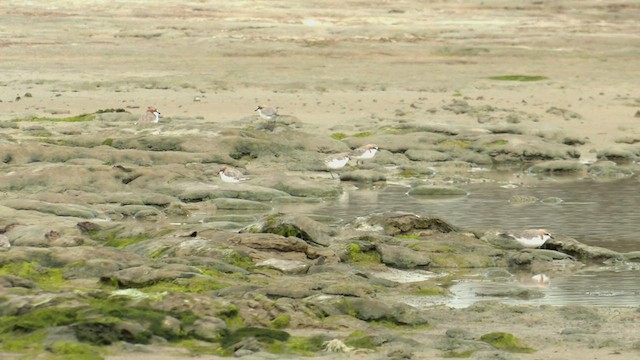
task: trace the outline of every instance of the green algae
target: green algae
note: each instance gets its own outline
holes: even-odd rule
[[[288,340],[290,336],[287,332],[281,330],[253,327],[245,327],[234,330],[227,330],[221,340],[221,345],[226,348],[236,344],[246,338],[251,337],[262,343],[272,343],[275,341],[281,341],[283,342]]]
[[[62,118],[46,117],[33,117],[18,119],[13,120],[18,121],[41,122],[85,122],[94,120],[96,117],[96,113],[85,113],[87,114],[82,114],[74,116],[66,117]]]
[[[469,141],[463,140],[446,139],[438,143],[437,145],[440,146],[451,149],[465,149],[471,146],[471,144]]]
[[[519,353],[531,353],[535,351],[535,350],[525,345],[523,341],[511,334],[502,332],[493,332],[481,336],[480,340],[489,344],[495,348],[510,352]]]
[[[362,331],[356,330],[349,334],[347,338],[345,339],[344,343],[349,346],[354,348],[375,349],[377,346],[372,335],[369,334]]]
[[[287,351],[285,352],[300,355],[305,355],[310,356],[322,350],[324,341],[326,341],[326,337],[322,335],[318,335],[314,336],[307,337],[297,336],[293,336],[288,339],[285,344]]]
[[[423,296],[439,296],[443,295],[447,292],[444,288],[438,287],[420,287],[414,291],[413,290],[413,294]]]
[[[444,354],[445,359],[446,358],[468,358],[472,356],[475,351],[476,350],[468,350],[464,351],[449,351]]]
[[[56,342],[49,346],[49,351],[54,354],[62,357],[66,360],[98,360],[103,359],[98,350],[93,346],[87,344],[71,342]]]
[[[31,281],[44,290],[57,290],[62,286],[65,280],[63,276],[63,270],[56,268],[49,268],[41,266],[38,262],[13,262],[11,263],[7,263],[0,267],[0,275],[15,275]]]
[[[380,254],[374,251],[370,251],[366,252],[362,250],[361,246],[355,243],[351,243],[346,246],[346,255],[347,261],[356,264],[366,264],[379,263],[381,262],[381,258]]]
[[[19,332],[14,333],[10,332],[6,333],[4,331],[0,331],[0,350],[14,352],[40,352],[44,349],[43,340],[47,337],[47,332],[43,330],[33,332],[24,334]]]
[[[341,140],[349,136],[344,133],[338,132],[337,133],[333,133],[329,136],[332,138],[337,140]]]
[[[275,329],[281,329],[285,328],[290,325],[291,317],[289,314],[282,314],[270,321],[270,326]]]

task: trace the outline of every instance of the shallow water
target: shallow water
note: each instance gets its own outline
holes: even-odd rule
[[[575,181],[567,182],[543,181],[533,185],[503,188],[494,183],[460,186],[469,192],[468,196],[445,199],[432,199],[412,197],[406,194],[409,188],[397,185],[390,185],[378,190],[367,189],[346,191],[342,198],[307,207],[295,209],[304,213],[332,216],[346,222],[371,213],[390,211],[404,211],[424,215],[438,216],[463,229],[493,228],[506,229],[546,228],[553,233],[574,237],[581,242],[622,252],[640,250],[640,182],[631,179],[611,182]],[[511,205],[509,199],[515,195],[527,195],[543,199],[555,197],[563,200],[558,204],[539,202],[523,205]]]
[[[506,280],[493,280],[479,279],[483,276],[462,280],[449,288],[453,296],[447,297],[419,296],[405,296],[395,299],[418,307],[422,307],[443,304],[456,308],[465,308],[478,301],[495,300],[509,304],[554,305],[616,306],[640,306],[640,265],[635,264],[616,267],[597,267],[587,268],[573,273],[557,274],[548,274],[548,281],[542,283],[530,281],[532,274],[517,274]],[[506,289],[530,289],[541,292],[542,297],[530,299],[490,296],[479,296],[485,294]]]
[[[443,199],[418,198],[407,195],[408,188],[400,185],[388,185],[380,189],[361,189],[347,190],[341,198],[317,204],[297,205],[285,210],[309,214],[329,216],[343,223],[371,213],[390,211],[404,211],[424,215],[438,216],[463,229],[480,229],[484,228],[507,229],[545,228],[554,233],[570,236],[584,243],[604,247],[621,252],[640,251],[640,191],[640,182],[635,179],[606,182],[582,181],[567,181],[548,178],[533,184],[502,187],[494,182],[460,186],[468,192],[468,196]],[[476,277],[461,281],[450,288],[453,297],[404,297],[400,300],[416,306],[428,306],[436,304],[446,304],[453,307],[466,307],[480,300],[498,300],[505,303],[524,304],[617,306],[640,306],[640,266],[632,264],[625,267],[599,267],[586,269],[573,273],[549,274],[550,280],[545,284],[518,284],[515,277],[505,284]],[[542,298],[525,300],[519,299],[478,296],[478,292],[499,288],[505,286],[534,286],[544,294]],[[535,196],[540,199],[556,197],[563,201],[557,203],[538,202],[522,205],[512,205],[509,201],[513,195]]]

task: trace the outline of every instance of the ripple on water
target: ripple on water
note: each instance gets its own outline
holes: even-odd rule
[[[452,296],[448,297],[404,296],[394,299],[419,307],[425,307],[442,304],[455,308],[466,308],[479,301],[488,300],[494,300],[513,305],[577,305],[615,307],[640,306],[640,266],[637,264],[628,266],[587,268],[574,273],[553,275],[549,275],[548,282],[542,283],[538,282],[522,281],[523,277],[514,277],[508,280],[495,281],[472,279],[466,279],[458,282],[450,288]],[[506,289],[515,288],[534,288],[542,293],[544,297],[529,299],[523,299],[504,297],[481,296],[478,294],[486,294]]]

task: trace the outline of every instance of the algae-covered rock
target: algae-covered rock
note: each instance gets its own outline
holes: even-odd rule
[[[428,266],[431,262],[430,258],[421,253],[402,246],[397,246],[382,244],[376,244],[376,250],[380,255],[383,263],[389,266],[401,269],[405,269]]]
[[[266,215],[257,222],[246,227],[239,232],[244,233],[269,233],[276,234],[287,237],[294,236],[299,238],[313,245],[329,246],[331,243],[331,237],[335,235],[335,230],[331,229],[325,224],[321,223],[303,215],[295,215],[279,213]]]
[[[535,351],[534,349],[529,347],[520,339],[511,334],[502,332],[493,332],[481,336],[480,340],[485,342],[498,349],[510,352],[519,353],[531,353]]]
[[[397,325],[409,325],[413,326],[422,325],[428,325],[429,322],[423,312],[411,306],[401,303],[388,304],[382,301],[373,299],[353,298],[355,299],[345,298],[333,304],[343,312],[365,321],[387,321]]]
[[[466,191],[456,187],[450,186],[419,185],[414,187],[408,191],[409,195],[421,197],[441,197],[464,196],[468,195]]]

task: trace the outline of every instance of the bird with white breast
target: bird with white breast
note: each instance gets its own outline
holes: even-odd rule
[[[327,156],[324,161],[325,166],[329,169],[329,172],[332,178],[334,178],[332,170],[338,170],[342,168],[349,162],[350,158],[349,154],[345,153],[340,153],[333,155]]]
[[[275,121],[278,115],[277,111],[278,110],[271,107],[267,107],[260,105],[258,105],[258,106],[255,110],[259,115],[262,119],[269,121]]]
[[[218,174],[223,182],[232,183],[237,183],[246,179],[243,174],[239,171],[235,169],[227,168],[229,167],[223,166],[218,172]]]
[[[360,160],[372,159],[376,154],[379,149],[377,145],[373,144],[369,144],[362,146],[353,150],[350,154],[351,159],[356,159],[359,164]]]
[[[514,240],[526,248],[538,248],[544,244],[548,240],[553,238],[550,232],[544,229],[527,229],[529,230],[517,231],[508,231],[500,234],[500,235]]]
[[[160,119],[160,112],[154,107],[149,106],[144,114],[140,117],[138,122],[135,124],[140,124],[159,123]]]

